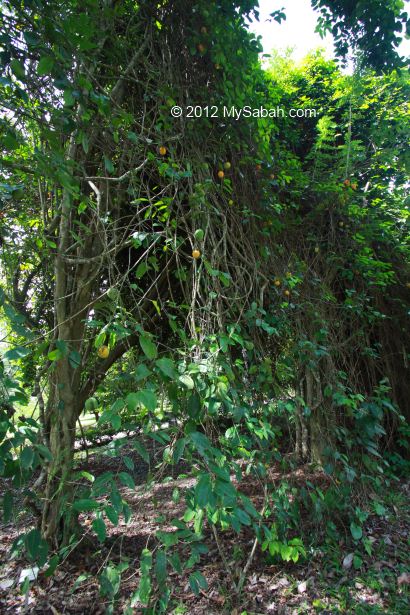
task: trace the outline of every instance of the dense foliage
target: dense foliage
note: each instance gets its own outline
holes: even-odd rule
[[[104,543],[108,524],[130,519],[131,511],[119,488],[134,488],[133,460],[124,456],[125,467],[96,477],[76,470],[74,452],[82,412],[94,413],[97,421],[91,432],[110,435],[116,453],[130,443],[148,463],[147,439],[154,439],[164,450],[156,469],[162,474],[183,459],[192,469],[196,484],[185,491],[186,509],[172,531],[161,529],[141,556],[140,585],[130,603],[148,605],[150,612],[167,612],[171,591],[166,582],[167,568],[192,570],[190,584],[195,593],[207,587],[198,565],[205,549],[204,531],[211,530],[221,559],[226,562],[219,535],[251,528],[254,542],[239,571],[232,572],[232,584],[239,595],[257,547],[287,561],[306,556],[305,537],[298,534],[297,507],[306,507],[335,539],[347,520],[352,538],[366,550],[372,547],[360,528],[366,514],[356,505],[355,494],[360,488],[377,493],[405,464],[409,390],[407,313],[409,301],[408,185],[409,83],[393,48],[405,17],[400,2],[366,3],[320,2],[324,27],[332,27],[340,57],[350,43],[361,58],[360,70],[350,77],[317,52],[297,66],[287,57],[274,57],[265,71],[259,64],[260,42],[246,30],[247,19],[258,8],[252,1],[187,2],[87,2],[3,2],[0,42],[4,74],[0,81],[2,156],[0,218],[2,323],[8,346],[0,364],[1,418],[0,463],[8,487],[2,501],[6,520],[13,516],[13,498],[19,489],[38,522],[14,544],[51,573],[80,540],[81,513],[93,511],[93,532]],[[297,118],[172,118],[172,106],[202,105],[317,110]],[[319,465],[330,479],[325,493],[312,484],[291,497],[286,482],[273,489],[270,472],[275,463],[290,471],[304,461]],[[114,605],[120,582],[121,567],[108,566],[101,577],[101,591]],[[250,474],[259,485],[264,502],[258,511],[241,486]],[[381,30],[381,45],[374,45],[373,28]],[[28,412],[29,397],[36,399],[35,412]]]

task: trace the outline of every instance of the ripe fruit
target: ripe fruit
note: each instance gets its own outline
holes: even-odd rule
[[[164,146],[160,146],[158,151],[161,156],[165,156],[167,152],[167,148]]]
[[[342,221],[340,221],[339,224],[340,227],[343,227],[344,226],[344,222]]]
[[[290,296],[290,292],[287,288],[284,292],[284,294],[287,298],[288,297]]]
[[[255,168],[257,172],[261,171],[262,167],[262,165],[261,164],[257,164],[256,163]]]
[[[222,66],[218,63],[216,64],[215,65],[215,69],[217,70],[221,70]]]
[[[228,161],[224,163],[224,166],[225,170],[230,170],[231,168],[231,163]]]
[[[230,206],[234,205],[234,202],[231,198],[228,202],[228,203]]]
[[[219,179],[223,179],[225,175],[225,174],[221,169],[217,174]]]
[[[286,277],[289,278],[292,276],[292,273],[288,271],[287,273],[286,271]]]
[[[343,186],[349,187],[350,185],[350,181],[349,179],[345,179],[343,183],[345,185]]]
[[[274,285],[277,287],[278,287],[282,284],[281,283],[280,279],[276,278],[274,281]]]
[[[271,180],[275,179],[275,174],[271,173],[270,176],[269,176]]]
[[[197,49],[199,53],[204,54],[206,51],[206,46],[201,43],[197,45]]]
[[[320,251],[320,250],[319,246],[315,246],[314,251],[317,255]]]
[[[204,26],[202,26],[200,30],[201,33],[203,34],[207,34],[208,32],[206,27]]]
[[[352,182],[351,187],[353,190],[357,190],[358,185],[357,183],[353,183]]]
[[[98,354],[99,358],[104,359],[106,359],[109,355],[109,350],[108,346],[104,345],[98,349]]]
[[[198,249],[194,249],[192,252],[192,257],[196,260],[200,258],[201,254],[201,253]]]

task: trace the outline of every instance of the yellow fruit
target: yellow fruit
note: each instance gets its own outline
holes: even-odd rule
[[[230,206],[234,205],[234,202],[231,198],[228,202],[228,203]]]
[[[207,34],[208,32],[206,27],[204,26],[202,26],[200,30],[201,33],[203,34]]]
[[[159,149],[159,153],[161,156],[165,156],[167,152],[167,148],[164,146],[160,146]]]
[[[257,164],[256,163],[255,168],[257,172],[261,171],[262,167],[262,165],[261,164]]]
[[[225,174],[221,169],[217,174],[219,179],[223,179],[225,175]]]
[[[317,255],[320,251],[320,250],[319,246],[316,246],[314,249],[314,251]]]
[[[285,290],[284,293],[285,296],[288,297],[290,296],[290,292],[289,290]]]
[[[292,275],[292,273],[288,271],[287,273],[286,271],[286,277],[290,278]]]
[[[192,252],[192,257],[196,260],[200,258],[201,254],[201,253],[198,249],[194,249]]]
[[[104,359],[106,359],[109,355],[109,349],[105,344],[98,349],[98,354],[99,358]]]
[[[206,46],[201,43],[197,45],[197,49],[199,53],[204,54],[206,51]]]
[[[270,176],[270,178],[271,180],[275,179],[275,174],[271,173]]]
[[[344,222],[342,221],[340,221],[339,224],[340,227],[343,227],[344,226]]]
[[[224,163],[224,166],[225,170],[230,170],[231,168],[231,163],[228,161]]]
[[[281,283],[280,279],[276,278],[274,281],[274,285],[277,287],[278,287],[282,284]]]

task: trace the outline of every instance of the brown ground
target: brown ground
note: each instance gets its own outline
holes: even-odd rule
[[[129,557],[129,568],[122,574],[121,590],[113,612],[122,614],[139,582],[139,557],[143,548],[155,546],[155,532],[159,529],[173,529],[159,524],[158,517],[163,514],[167,521],[180,516],[184,509],[183,491],[195,481],[188,476],[177,477],[178,473],[188,469],[182,466],[174,470],[174,478],[168,482],[156,484],[147,491],[145,487],[147,467],[136,454],[126,451],[134,459],[137,470],[135,474],[137,486],[135,491],[123,488],[123,494],[133,511],[132,520],[126,525],[122,517],[118,526],[114,527],[107,520],[108,540],[100,547],[91,528],[92,513],[80,516],[84,532],[82,544],[57,570],[48,580],[41,572],[26,596],[20,594],[18,581],[21,570],[30,566],[23,558],[8,559],[8,552],[19,531],[26,530],[32,521],[26,512],[17,518],[18,529],[12,523],[0,528],[1,543],[0,550],[2,565],[0,569],[0,613],[83,614],[98,615],[105,612],[107,602],[99,596],[98,576],[107,561],[117,563],[125,557]],[[332,601],[323,588],[324,579],[331,588],[343,583],[354,573],[350,569],[339,574],[323,562],[324,553],[318,549],[310,554],[306,560],[297,564],[269,563],[259,547],[251,567],[239,603],[235,598],[229,574],[242,565],[252,546],[251,533],[241,532],[240,536],[227,532],[223,537],[223,544],[230,571],[225,570],[212,536],[208,531],[204,540],[210,551],[201,558],[200,567],[210,586],[196,598],[188,583],[188,574],[181,576],[174,572],[170,574],[173,604],[185,604],[185,610],[176,611],[191,615],[229,613],[238,615],[246,610],[247,615],[271,613],[286,615],[317,612],[328,613],[357,612],[330,608]],[[386,535],[390,536],[392,557],[371,563],[384,569],[389,567],[399,574],[402,569],[402,561],[397,556],[396,543],[409,539],[409,529],[398,513],[396,526],[393,532],[391,524],[379,517],[369,523],[368,533],[377,541],[384,540]],[[359,599],[375,610],[356,611],[360,613],[389,613],[388,598],[356,582],[355,591]],[[108,470],[126,470],[118,457],[106,457],[101,450],[91,456],[89,471],[96,475]],[[290,477],[299,484],[309,480],[318,484],[329,480],[322,475],[313,475],[304,467]],[[243,490],[251,497],[256,508],[260,509],[262,498],[259,486],[249,479]],[[176,505],[172,499],[172,492],[177,486],[181,491],[181,501]],[[349,551],[340,544],[342,557]],[[76,583],[80,575],[87,575],[84,581]],[[311,521],[306,520],[305,535]],[[132,613],[139,614],[142,610],[135,609]],[[320,602],[324,608],[316,607]]]

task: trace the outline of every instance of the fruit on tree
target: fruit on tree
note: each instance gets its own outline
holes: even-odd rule
[[[225,175],[224,171],[220,170],[217,174],[219,179],[223,179]]]
[[[192,257],[196,260],[200,258],[201,254],[201,253],[198,249],[194,249],[192,252]]]
[[[163,146],[160,146],[158,151],[161,156],[165,156],[167,152],[167,148],[166,147],[162,145]]]
[[[228,161],[224,163],[224,166],[225,170],[230,170],[231,168],[231,163]]]
[[[104,359],[106,359],[109,355],[109,351],[110,353],[108,346],[104,345],[103,345],[98,349],[97,353],[99,358]]]

